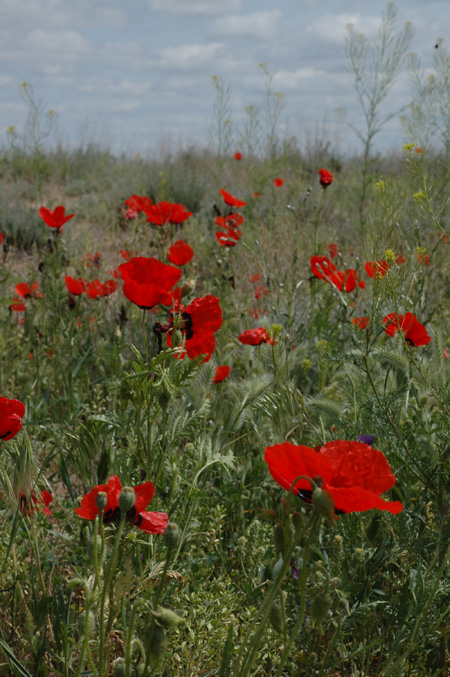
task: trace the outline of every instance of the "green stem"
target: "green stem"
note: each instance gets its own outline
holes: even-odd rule
[[[131,653],[133,634],[135,619],[138,607],[141,605],[141,600],[136,600],[133,605],[130,616],[125,647],[125,677],[131,677]]]

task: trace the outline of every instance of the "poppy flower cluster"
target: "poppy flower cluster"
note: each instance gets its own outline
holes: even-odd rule
[[[355,269],[347,269],[344,271],[337,270],[335,266],[328,257],[315,255],[310,260],[311,269],[315,277],[322,279],[336,287],[341,292],[351,293],[357,285],[362,288],[366,287],[364,281],[361,281],[357,272]]]
[[[16,285],[15,290],[16,297],[14,296],[10,305],[10,310],[17,312],[24,312],[26,309],[26,305],[22,300],[42,298],[44,296],[39,291],[39,287],[37,282],[33,282],[31,285],[27,283],[23,282]]]
[[[77,296],[84,293],[92,299],[111,295],[118,287],[118,280],[110,279],[103,283],[98,280],[94,280],[89,282],[82,278],[77,279],[67,275],[65,277],[65,285],[70,294]]]
[[[383,318],[383,324],[386,325],[385,333],[391,336],[395,335],[397,331],[401,331],[406,342],[413,347],[423,346],[428,344],[431,340],[431,337],[427,332],[425,327],[417,320],[417,316],[410,312],[403,314],[391,313]]]
[[[305,446],[295,445],[289,442],[274,445],[266,448],[264,457],[269,467],[270,473],[275,481],[289,492],[294,481],[300,476],[305,476],[295,482],[292,492],[307,502],[311,502],[314,485],[325,491],[336,513],[346,513],[367,511],[374,508],[396,514],[402,511],[403,505],[398,501],[387,501],[380,496],[393,487],[396,481],[395,477],[383,453],[362,442],[339,440],[327,443],[316,450]]]
[[[39,511],[42,506],[43,508],[43,513],[47,515],[51,514],[49,507],[48,507],[53,500],[52,494],[45,489],[37,495],[35,491],[28,495],[24,491],[20,491],[18,496],[20,513],[30,517],[34,512]]]
[[[44,221],[48,227],[55,229],[58,235],[63,232],[63,225],[69,220],[75,216],[74,214],[65,215],[65,206],[60,205],[56,207],[53,211],[43,206],[39,210],[39,215]]]
[[[204,356],[203,362],[208,362],[215,349],[215,333],[222,327],[223,317],[218,298],[212,295],[208,295],[202,298],[196,298],[186,308],[179,304],[178,311],[182,323],[177,326],[184,338],[184,351],[176,357],[182,358],[188,355],[190,360],[200,356]],[[172,347],[174,327],[174,315],[171,311],[166,337],[168,348]]]
[[[150,197],[145,196],[141,196],[134,194],[124,201],[129,210],[135,213],[136,216],[141,213],[146,213],[146,210],[153,206],[153,202]]]
[[[87,494],[83,497],[79,508],[75,508],[76,513],[81,517],[88,520],[94,520],[99,514],[99,508],[97,504],[97,497],[100,492],[105,492],[107,501],[102,514],[102,520],[104,524],[108,524],[119,521],[121,516],[119,502],[122,486],[119,478],[116,474],[108,480],[107,484],[101,484],[96,486]],[[130,522],[146,533],[154,534],[159,533],[164,533],[168,523],[168,514],[160,512],[147,512],[145,509],[155,494],[154,485],[150,480],[133,488],[135,496],[134,505],[126,512],[126,521]]]
[[[194,252],[190,245],[183,240],[179,240],[170,246],[168,253],[168,261],[173,264],[178,266],[182,266],[190,262],[194,256]]]
[[[21,401],[14,399],[9,399],[5,397],[0,397],[0,439],[6,441],[11,439],[22,429],[22,420],[25,413],[25,406]]]
[[[179,280],[182,274],[181,270],[151,257],[134,257],[119,266],[120,275],[124,281],[123,292],[128,299],[143,309],[150,309],[157,305],[171,305],[173,297],[172,289]]]
[[[242,234],[239,228],[244,222],[244,217],[237,212],[233,211],[224,216],[218,215],[215,220],[215,224],[223,230],[216,232],[216,238],[221,246],[228,247],[235,246],[239,241]],[[223,189],[220,189],[221,194],[224,201],[227,206],[237,209],[247,205],[245,204],[247,203],[235,197]]]

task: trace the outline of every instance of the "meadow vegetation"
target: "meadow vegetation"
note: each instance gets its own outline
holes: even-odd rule
[[[373,152],[373,127],[359,136],[367,152],[358,157],[341,156],[322,140],[301,151],[293,140],[277,136],[283,97],[274,91],[269,72],[262,108],[250,107],[240,135],[230,124],[228,87],[217,77],[212,147],[168,150],[157,157],[117,156],[93,143],[78,148],[40,147],[49,124],[27,86],[31,113],[27,141],[12,129],[0,156],[0,231],[2,235],[0,331],[0,675],[28,676],[135,675],[300,675],[433,676],[449,674],[450,341],[448,116],[437,100],[450,66],[441,43],[433,84],[416,77],[418,100],[403,115],[407,143],[389,156]],[[395,16],[388,6],[384,31],[394,31]]]

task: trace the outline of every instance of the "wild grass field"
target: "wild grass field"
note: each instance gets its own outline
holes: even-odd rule
[[[2,240],[0,327],[0,675],[62,677],[139,675],[244,677],[248,675],[443,676],[449,670],[450,318],[448,209],[450,177],[443,113],[413,107],[405,127],[410,136],[388,155],[375,155],[369,117],[360,157],[340,156],[325,142],[300,151],[291,138],[280,141],[269,124],[263,155],[229,134],[226,111],[227,90],[216,80],[215,149],[169,149],[156,158],[117,156],[93,143],[79,148],[28,148],[17,142],[4,147],[0,158],[0,229]],[[435,130],[434,145],[410,137],[413,129]],[[280,98],[268,87],[274,106]]]

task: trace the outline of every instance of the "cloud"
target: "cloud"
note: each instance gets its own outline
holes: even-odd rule
[[[163,68],[169,70],[194,70],[207,67],[218,56],[219,52],[223,49],[224,45],[220,43],[211,43],[209,44],[202,44],[182,45],[175,47],[167,47],[160,52],[160,58],[157,63]]]
[[[346,32],[346,28],[348,24],[353,24],[358,33],[363,33],[366,37],[370,38],[375,36],[379,28],[381,20],[380,17],[364,16],[357,14],[341,14],[335,15],[329,14],[325,14],[313,21],[307,28],[307,33],[309,37],[313,37],[319,40],[323,40],[328,43],[342,45],[344,36]]]
[[[105,91],[108,92],[126,97],[129,96],[141,96],[148,92],[151,87],[151,82],[134,82],[123,78],[120,82],[115,82],[110,84],[106,86]]]
[[[295,71],[279,71],[274,74],[273,79],[274,83],[279,90],[283,91],[296,90],[306,81],[315,80],[323,76],[325,72],[314,68],[307,67],[298,69]]]
[[[112,106],[112,110],[116,112],[131,112],[138,109],[142,106],[142,101],[124,101],[119,103]]]
[[[12,81],[12,77],[9,75],[4,74],[0,74],[0,87],[8,84]]]
[[[62,57],[71,53],[81,53],[89,51],[90,47],[90,41],[79,33],[73,30],[55,31],[51,31],[38,29],[30,32],[27,41],[28,45],[32,48],[34,47],[42,52],[57,52]]]
[[[276,24],[282,13],[278,10],[273,10],[244,15],[230,15],[215,21],[211,28],[211,32],[216,35],[233,37],[252,37],[264,40],[273,37],[276,28]]]
[[[153,0],[149,0],[150,5],[153,10],[173,14],[189,14],[212,15],[222,14],[226,13],[239,11],[241,7],[241,0]]]

